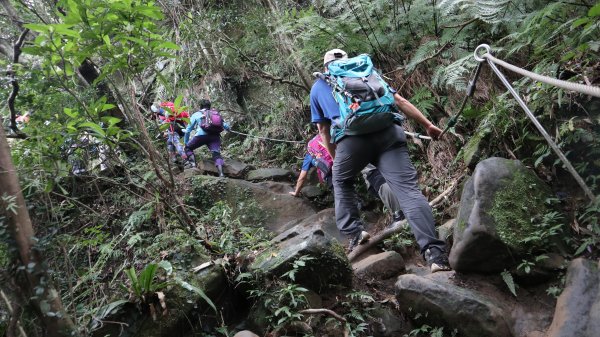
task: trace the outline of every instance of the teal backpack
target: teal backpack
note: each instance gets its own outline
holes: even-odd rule
[[[375,70],[371,59],[366,53],[352,58],[332,61],[328,67],[329,72],[324,74],[315,73],[316,76],[324,80],[332,87],[334,97],[339,106],[340,117],[332,121],[332,137],[335,142],[345,135],[357,135],[371,133],[384,129],[402,118],[398,113],[394,100],[394,96],[389,86]]]

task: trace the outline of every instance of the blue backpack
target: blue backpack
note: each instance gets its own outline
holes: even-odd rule
[[[375,132],[386,128],[401,118],[394,101],[394,96],[389,86],[375,70],[371,59],[366,53],[352,58],[333,61],[328,67],[329,73],[317,75],[323,79],[332,87],[334,97],[339,106],[340,117],[332,121],[332,137],[335,142],[345,135],[357,135]]]

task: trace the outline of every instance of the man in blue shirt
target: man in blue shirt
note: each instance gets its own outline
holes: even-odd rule
[[[320,134],[329,152],[334,160],[333,169],[333,181],[335,201],[336,224],[339,230],[349,238],[348,251],[369,240],[370,236],[359,217],[354,186],[355,176],[368,164],[373,164],[378,168],[396,197],[420,247],[421,251],[433,271],[450,270],[444,242],[437,238],[432,210],[419,188],[416,171],[410,160],[406,143],[406,136],[402,127],[391,122],[386,125],[382,125],[380,130],[366,134],[346,135],[336,140],[335,144],[331,143],[331,125],[333,120],[340,116],[339,107],[332,94],[332,89],[323,79],[317,79],[310,91],[311,119],[317,126]],[[397,93],[394,93],[394,101],[400,111],[423,126],[432,138],[436,139],[443,132],[432,123],[413,105]],[[347,58],[347,53],[339,49],[333,49],[324,54],[324,64],[326,73],[330,62]]]

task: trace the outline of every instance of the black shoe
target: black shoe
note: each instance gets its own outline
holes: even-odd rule
[[[392,223],[387,226],[387,229],[393,229],[400,225],[400,222],[406,219],[402,211],[398,211],[393,214],[393,219]]]
[[[402,211],[398,211],[393,214],[393,220],[394,222],[398,222],[404,220],[405,218],[405,216]]]
[[[347,250],[348,254],[349,253],[358,245],[360,245],[368,241],[371,237],[369,233],[365,231],[362,231],[358,232],[354,235],[349,237],[349,244]]]
[[[449,264],[447,253],[438,249],[435,248],[431,249],[427,249],[425,252],[425,258],[427,262],[431,269],[431,274],[439,271],[448,271],[452,270]]]

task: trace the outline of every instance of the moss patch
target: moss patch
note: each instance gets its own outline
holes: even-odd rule
[[[495,221],[497,234],[505,244],[518,251],[523,252],[540,244],[540,242],[532,241],[524,243],[523,239],[534,236],[536,231],[536,227],[533,219],[540,218],[544,214],[549,211],[545,202],[545,200],[549,194],[549,189],[531,173],[515,167],[515,173],[511,179],[505,179],[505,187],[497,191],[494,197],[492,208],[489,213]]]

